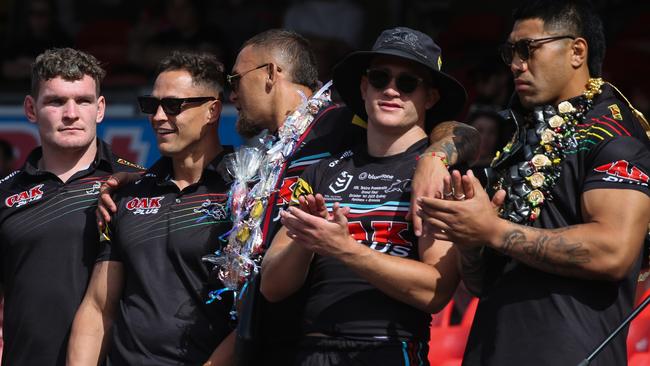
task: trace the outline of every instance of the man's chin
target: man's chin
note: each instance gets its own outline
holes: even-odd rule
[[[236,130],[239,135],[246,139],[251,138],[260,134],[264,129],[261,125],[245,117],[240,117],[236,123]]]

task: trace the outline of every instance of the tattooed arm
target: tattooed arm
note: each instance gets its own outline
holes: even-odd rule
[[[454,121],[442,122],[434,128],[430,135],[430,145],[427,152],[443,152],[447,157],[449,165],[461,163],[465,163],[469,165],[477,159],[480,145],[480,135],[475,128],[467,124]]]
[[[487,245],[534,268],[547,272],[571,277],[617,281],[625,277],[639,256],[650,218],[650,197],[643,192],[627,189],[593,189],[583,193],[581,210],[584,223],[559,229],[537,229],[515,224],[498,217],[493,208],[485,191],[481,189],[477,179],[473,177],[476,193],[474,198],[463,201],[449,201],[430,199],[422,199],[423,216],[428,224],[446,232],[442,234],[437,233],[436,238],[452,241],[458,245],[473,246]]]
[[[420,207],[417,198],[422,197],[442,197],[443,179],[450,175],[438,156],[432,156],[432,152],[444,153],[449,165],[464,163],[470,164],[476,160],[480,143],[480,135],[476,129],[466,124],[454,121],[439,123],[430,134],[430,145],[417,164],[413,179],[412,188],[411,203],[407,219],[412,219],[416,235],[420,236],[422,232],[422,222],[419,216],[415,214]]]

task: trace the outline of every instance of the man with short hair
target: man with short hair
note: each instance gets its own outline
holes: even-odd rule
[[[86,289],[95,260],[100,248],[94,215],[100,184],[116,171],[135,170],[132,164],[114,155],[107,144],[96,137],[96,126],[103,120],[106,102],[100,91],[100,83],[106,73],[94,56],[69,48],[47,50],[37,57],[32,67],[31,93],[24,98],[24,111],[29,121],[37,125],[41,143],[28,157],[23,167],[9,175],[0,182],[0,194],[3,203],[0,209],[0,275],[5,298],[3,329],[4,346],[2,363],[8,365],[61,365],[65,363],[67,339],[74,315]]]
[[[122,188],[116,197],[117,210],[105,235],[108,244],[100,255],[85,297],[75,318],[69,348],[69,365],[96,365],[106,361],[106,365],[228,365],[235,347],[230,321],[231,301],[225,300],[206,303],[209,291],[220,285],[201,260],[202,256],[218,249],[220,236],[230,229],[231,223],[227,208],[228,188],[221,175],[219,166],[226,151],[220,144],[217,131],[222,108],[221,101],[223,90],[223,66],[213,55],[176,52],[161,61],[152,94],[138,98],[141,111],[148,114],[162,157],[137,181]]]
[[[368,124],[366,144],[331,159],[326,159],[307,168],[298,182],[293,197],[300,200],[303,211],[293,207],[282,213],[282,226],[263,260],[261,291],[269,301],[277,302],[304,287],[306,299],[301,319],[302,335],[292,365],[355,365],[360,364],[409,365],[427,360],[430,313],[440,311],[452,296],[459,280],[456,252],[449,242],[435,241],[432,236],[416,237],[412,225],[406,218],[411,192],[411,181],[418,157],[428,146],[427,133],[440,113],[456,114],[464,105],[464,91],[460,84],[439,70],[440,49],[426,34],[402,27],[383,31],[371,50],[352,53],[334,69],[334,82],[346,104],[359,115],[367,115]]]
[[[536,0],[523,3],[514,13],[515,23],[501,54],[514,75],[517,99],[509,118],[518,124],[517,133],[491,165],[497,173],[497,200],[506,199],[497,214],[486,193],[471,175],[463,176],[455,172],[445,192],[465,199],[460,202],[424,198],[422,217],[439,231],[436,238],[451,240],[462,250],[463,280],[481,298],[463,360],[463,365],[578,365],[631,313],[641,260],[640,253],[650,218],[650,155],[647,137],[624,97],[612,86],[599,79],[604,51],[603,26],[588,1]],[[591,365],[625,365],[627,360],[624,331],[591,361]]]

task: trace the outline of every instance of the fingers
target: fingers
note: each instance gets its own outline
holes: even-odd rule
[[[453,187],[450,174],[448,175],[443,178],[443,195],[444,199],[452,199],[454,194]]]
[[[475,192],[473,184],[470,176],[469,175],[469,174],[473,173],[469,169],[468,174],[468,175],[464,175],[462,178],[462,183],[464,194],[466,195],[466,199],[470,199],[474,197],[475,196]]]
[[[446,231],[450,231],[451,229],[452,228],[443,221],[435,217],[429,215],[423,211],[419,211],[417,216],[421,216],[424,225],[427,226],[427,225],[434,229],[433,232],[442,230]]]
[[[506,193],[505,190],[501,189],[496,192],[492,199],[492,203],[494,208],[497,209],[501,208],[504,203],[506,197]]]
[[[456,202],[443,200],[425,197],[421,197],[418,201],[422,210],[434,212],[438,211],[439,212],[455,213],[454,206],[460,203]]]
[[[346,216],[349,212],[349,207],[341,207],[338,202],[335,202],[333,208],[333,221],[338,224],[342,226],[345,225],[346,229],[347,227],[348,221]]]
[[[451,175],[451,184],[453,196],[453,198],[457,200],[461,200],[465,199],[466,195],[466,193],[464,189],[462,181],[462,177],[459,171],[458,170],[454,170]]]
[[[422,221],[419,215],[414,215],[411,213],[419,211],[420,207],[417,203],[417,199],[414,197],[412,197],[412,201],[407,215],[405,220],[411,220],[413,225],[414,232],[417,237],[421,236],[423,232]]]

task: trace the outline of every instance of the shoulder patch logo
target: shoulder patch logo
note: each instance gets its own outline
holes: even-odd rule
[[[124,159],[120,158],[119,158],[115,161],[119,164],[135,168],[143,170],[145,170],[145,168],[141,166],[134,163],[132,163]]]
[[[43,195],[43,191],[41,190],[44,184],[40,184],[29,189],[13,195],[6,198],[5,203],[6,207],[19,207],[31,202],[41,199]]]
[[[140,215],[157,214],[161,206],[160,201],[162,201],[164,197],[160,196],[158,197],[148,197],[140,198],[136,197],[127,202],[125,206],[127,210],[132,211],[134,215]]]
[[[632,165],[626,160],[620,160],[615,162],[605,164],[595,168],[594,171],[607,174],[607,176],[602,180],[610,182],[624,182],[648,186],[650,180],[649,176],[636,167]]]
[[[299,178],[295,185],[295,186],[292,192],[291,199],[291,204],[299,204],[298,198],[305,195],[312,194],[314,193],[312,188],[309,183],[301,178]]]
[[[329,185],[329,189],[334,193],[339,193],[345,191],[349,186],[353,178],[352,174],[351,176],[347,171],[342,171],[336,179]]]
[[[624,120],[623,119],[620,109],[617,104],[613,104],[607,107],[609,109],[611,113],[613,118],[620,121],[620,120]]]

